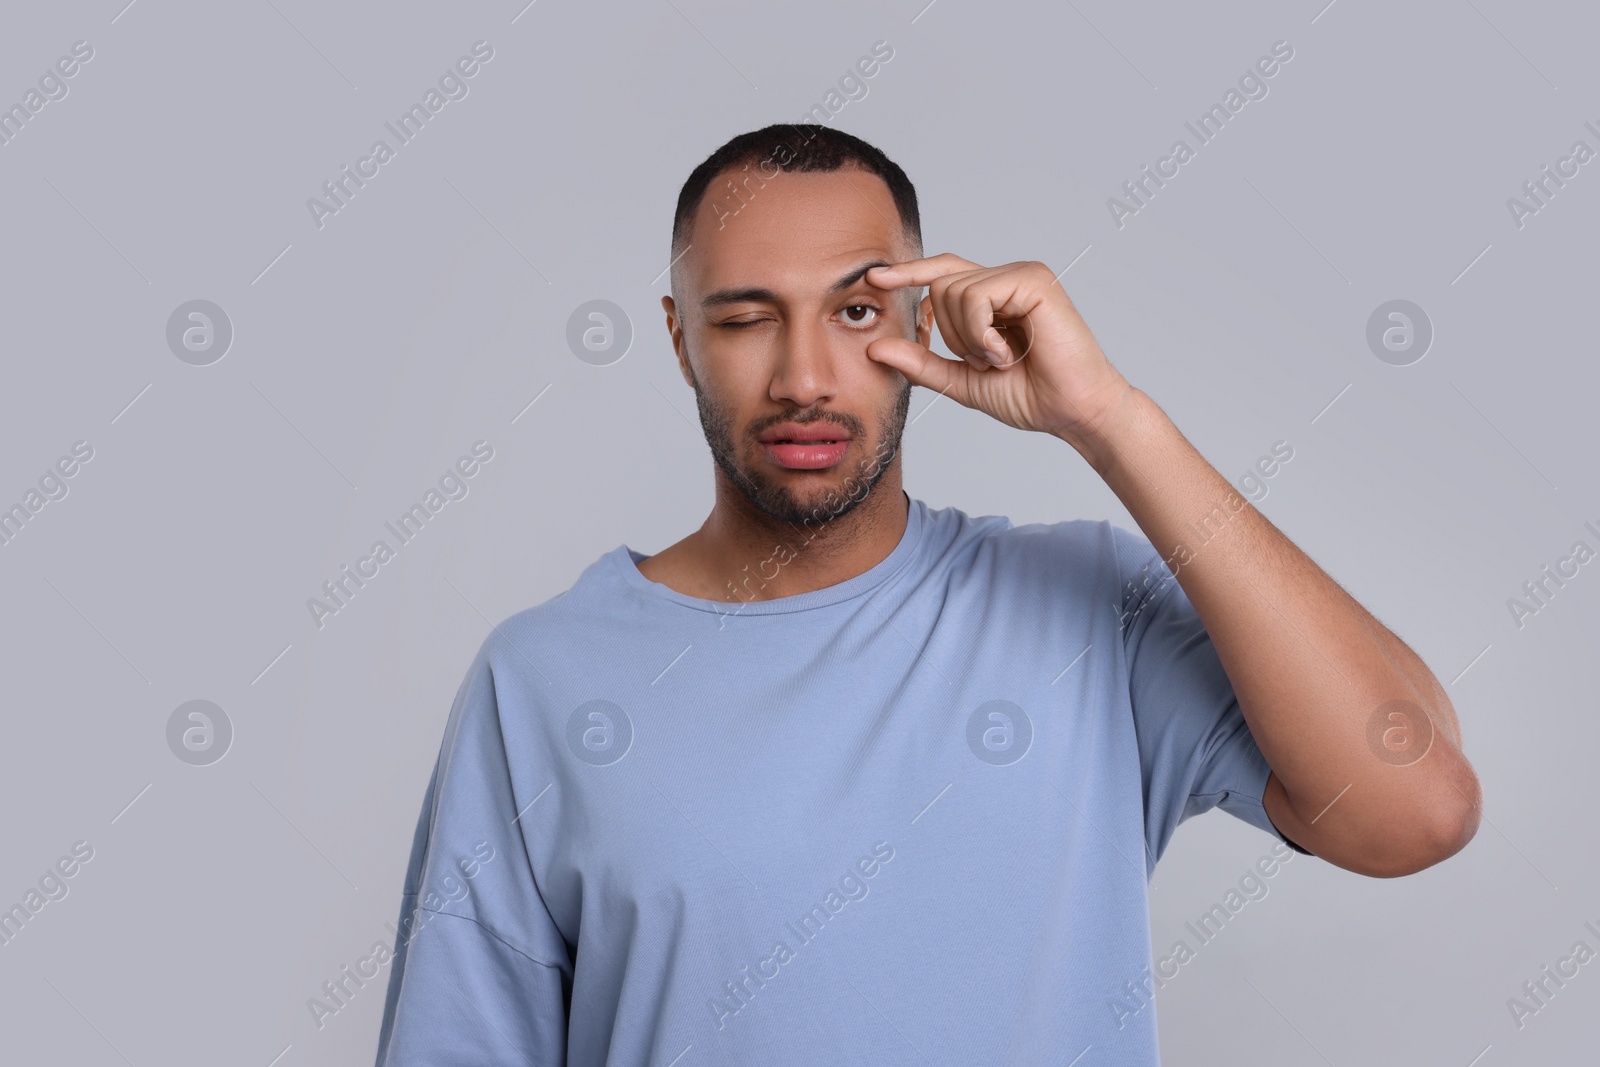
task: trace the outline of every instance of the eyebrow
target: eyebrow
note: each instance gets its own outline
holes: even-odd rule
[[[763,287],[728,287],[711,292],[702,301],[702,308],[710,308],[730,304],[753,302],[778,302],[779,296],[771,290]],[[830,295],[846,291],[854,286],[864,278],[867,271],[876,266],[891,266],[889,261],[879,258],[861,264],[839,278],[826,290]]]

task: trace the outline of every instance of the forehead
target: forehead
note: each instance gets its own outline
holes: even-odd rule
[[[747,170],[727,169],[712,182],[697,212],[682,263],[689,287],[698,292],[729,285],[758,284],[773,288],[825,286],[857,261],[876,255],[892,260],[904,258],[905,242],[896,206],[885,182],[875,174],[853,167],[827,172],[780,171],[767,178],[754,164]],[[730,178],[740,196],[728,188]]]

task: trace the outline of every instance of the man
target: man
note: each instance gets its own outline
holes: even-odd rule
[[[1031,260],[987,268],[949,254],[923,258],[915,193],[902,170],[866,142],[826,127],[777,125],[732,139],[691,173],[678,199],[666,323],[715,461],[716,505],[700,529],[651,557],[622,544],[589,566],[567,592],[507,618],[483,644],[456,697],[414,841],[378,1051],[378,1064],[1157,1064],[1155,1010],[1114,1007],[1151,983],[1147,880],[1179,821],[1218,805],[1294,848],[1371,877],[1410,874],[1455,854],[1475,833],[1480,795],[1449,700],[1425,665],[1235,492],[1147,397],[1110,365],[1049,268]],[[1147,537],[1096,520],[1023,525],[928,506],[903,492],[900,443],[913,384],[1071,446],[1116,492]],[[956,361],[929,352],[934,322]]]

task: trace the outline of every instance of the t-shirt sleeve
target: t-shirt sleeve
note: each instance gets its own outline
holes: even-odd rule
[[[1270,767],[1256,744],[1208,632],[1179,582],[1149,542],[1113,525],[1121,586],[1118,598],[1118,616],[1128,664],[1128,683],[1141,764],[1148,866],[1152,871],[1179,823],[1216,806],[1278,838],[1302,854],[1310,854],[1282,835],[1272,823],[1262,803]]]
[[[458,691],[422,805],[405,880],[376,1059],[377,1067],[555,1066],[565,1064],[572,967],[569,950],[538,892],[516,811],[486,642]]]

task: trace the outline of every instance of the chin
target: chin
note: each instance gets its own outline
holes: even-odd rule
[[[762,492],[751,501],[767,513],[795,524],[809,519],[813,523],[825,523],[842,517],[869,500],[883,472],[867,481],[864,471],[842,465],[832,469],[812,471],[790,471],[785,474],[805,479],[803,489],[796,485],[779,485],[763,478]]]

